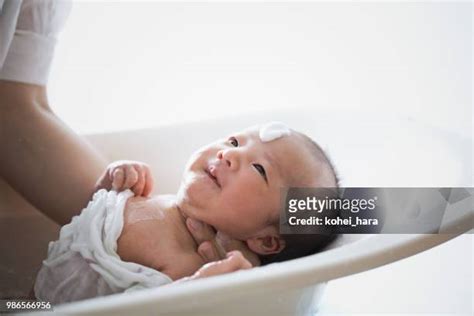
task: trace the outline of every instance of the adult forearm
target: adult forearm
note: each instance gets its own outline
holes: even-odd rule
[[[0,80],[0,144],[2,152],[0,156],[0,175],[17,191],[42,212],[59,224],[63,225],[67,223],[86,206],[93,193],[95,183],[106,166],[106,161],[84,138],[78,135],[64,124],[51,110],[47,100],[45,87],[9,82]]]

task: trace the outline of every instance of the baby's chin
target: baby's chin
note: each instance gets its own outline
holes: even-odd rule
[[[184,217],[189,217],[203,221],[202,220],[202,214],[201,208],[193,196],[192,192],[189,192],[189,187],[185,185],[181,185],[176,196],[176,205],[177,205]]]

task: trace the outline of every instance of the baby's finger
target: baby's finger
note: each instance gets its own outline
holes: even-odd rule
[[[95,185],[95,191],[102,189],[111,190],[112,188],[112,179],[110,175],[109,177],[109,173],[108,170],[106,170],[97,181]]]
[[[251,263],[238,251],[234,251],[229,253],[226,259],[209,263],[205,265],[195,273],[194,278],[200,278],[218,275],[233,272],[242,269],[248,269],[252,267]]]
[[[201,243],[198,248],[197,251],[198,253],[203,259],[206,263],[209,262],[217,261],[226,257],[220,257],[212,242],[208,241],[204,241],[206,242]]]
[[[112,187],[115,190],[119,190],[122,186],[124,182],[125,177],[123,169],[119,168],[116,168],[113,172],[112,177],[113,178]]]
[[[130,165],[127,165],[126,168],[126,173],[125,182],[122,187],[123,190],[128,189],[129,189],[138,182],[138,174],[134,167]]]
[[[108,176],[108,177],[112,182],[114,177],[114,172],[118,169],[120,168],[118,167],[117,167],[112,164],[110,164],[107,169],[106,172]]]
[[[134,168],[138,175],[138,179],[136,183],[133,185],[132,190],[136,196],[141,196],[143,192],[145,185],[145,171],[139,166],[134,166]]]
[[[150,167],[146,167],[145,170],[145,186],[143,192],[143,196],[149,196],[153,189],[154,183],[153,177],[149,168]]]
[[[243,269],[248,269],[252,268],[252,264],[248,261],[242,253],[242,252],[241,252],[237,250],[226,253],[227,259],[232,263],[230,264],[229,264],[231,268],[236,270]]]

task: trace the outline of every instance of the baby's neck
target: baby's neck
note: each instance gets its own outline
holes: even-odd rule
[[[186,210],[179,206],[176,195],[158,195],[152,198],[167,202],[164,204],[162,203],[166,210],[173,218],[175,223],[178,223],[176,232],[179,236],[175,236],[180,240],[181,247],[190,250],[193,249],[196,253],[199,246],[186,225],[186,221],[188,217]],[[226,239],[220,238],[227,235],[217,232],[210,241],[212,242],[219,258],[214,259],[226,259],[226,253],[233,250],[240,250],[245,257],[251,262],[253,266],[260,266],[261,262],[259,256],[248,248],[245,242],[227,237]],[[207,235],[204,231],[200,235]],[[215,231],[214,227],[210,227],[211,230]]]
[[[174,195],[156,195],[151,197],[132,197],[127,203],[126,210],[124,215],[125,227],[136,227],[133,234],[149,234],[149,238],[154,239],[159,237],[161,239],[165,236],[169,241],[167,244],[170,249],[189,252],[196,251],[197,245],[186,226],[186,217],[179,210],[176,206],[176,200]]]
[[[198,246],[189,230],[188,229],[186,224],[187,214],[181,210],[178,205],[176,195],[165,194],[163,195],[158,195],[154,197],[156,199],[160,201],[166,212],[172,216],[179,229],[177,233],[178,233],[184,238],[180,238],[183,242],[183,247],[197,249]]]
[[[259,256],[246,247],[245,242],[237,240],[232,238],[224,240],[216,236],[227,236],[218,232],[211,241],[214,245],[215,249],[218,253],[220,259],[226,259],[226,253],[233,250],[240,250],[247,259],[251,262],[253,266],[260,266],[261,262]],[[169,195],[170,199],[174,201],[173,207],[178,214],[186,230],[186,231],[194,242],[195,249],[197,249],[199,246],[194,239],[193,234],[187,229],[186,221],[188,217],[187,212],[178,205],[177,201],[177,197],[174,195]],[[216,229],[212,227],[211,228],[214,232]],[[201,234],[205,234],[202,231]]]

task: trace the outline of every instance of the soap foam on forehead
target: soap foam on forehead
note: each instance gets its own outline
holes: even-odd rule
[[[259,132],[259,136],[262,142],[269,142],[277,139],[281,137],[286,136],[291,134],[291,131],[284,123],[280,122],[274,121],[265,124],[260,128]]]

